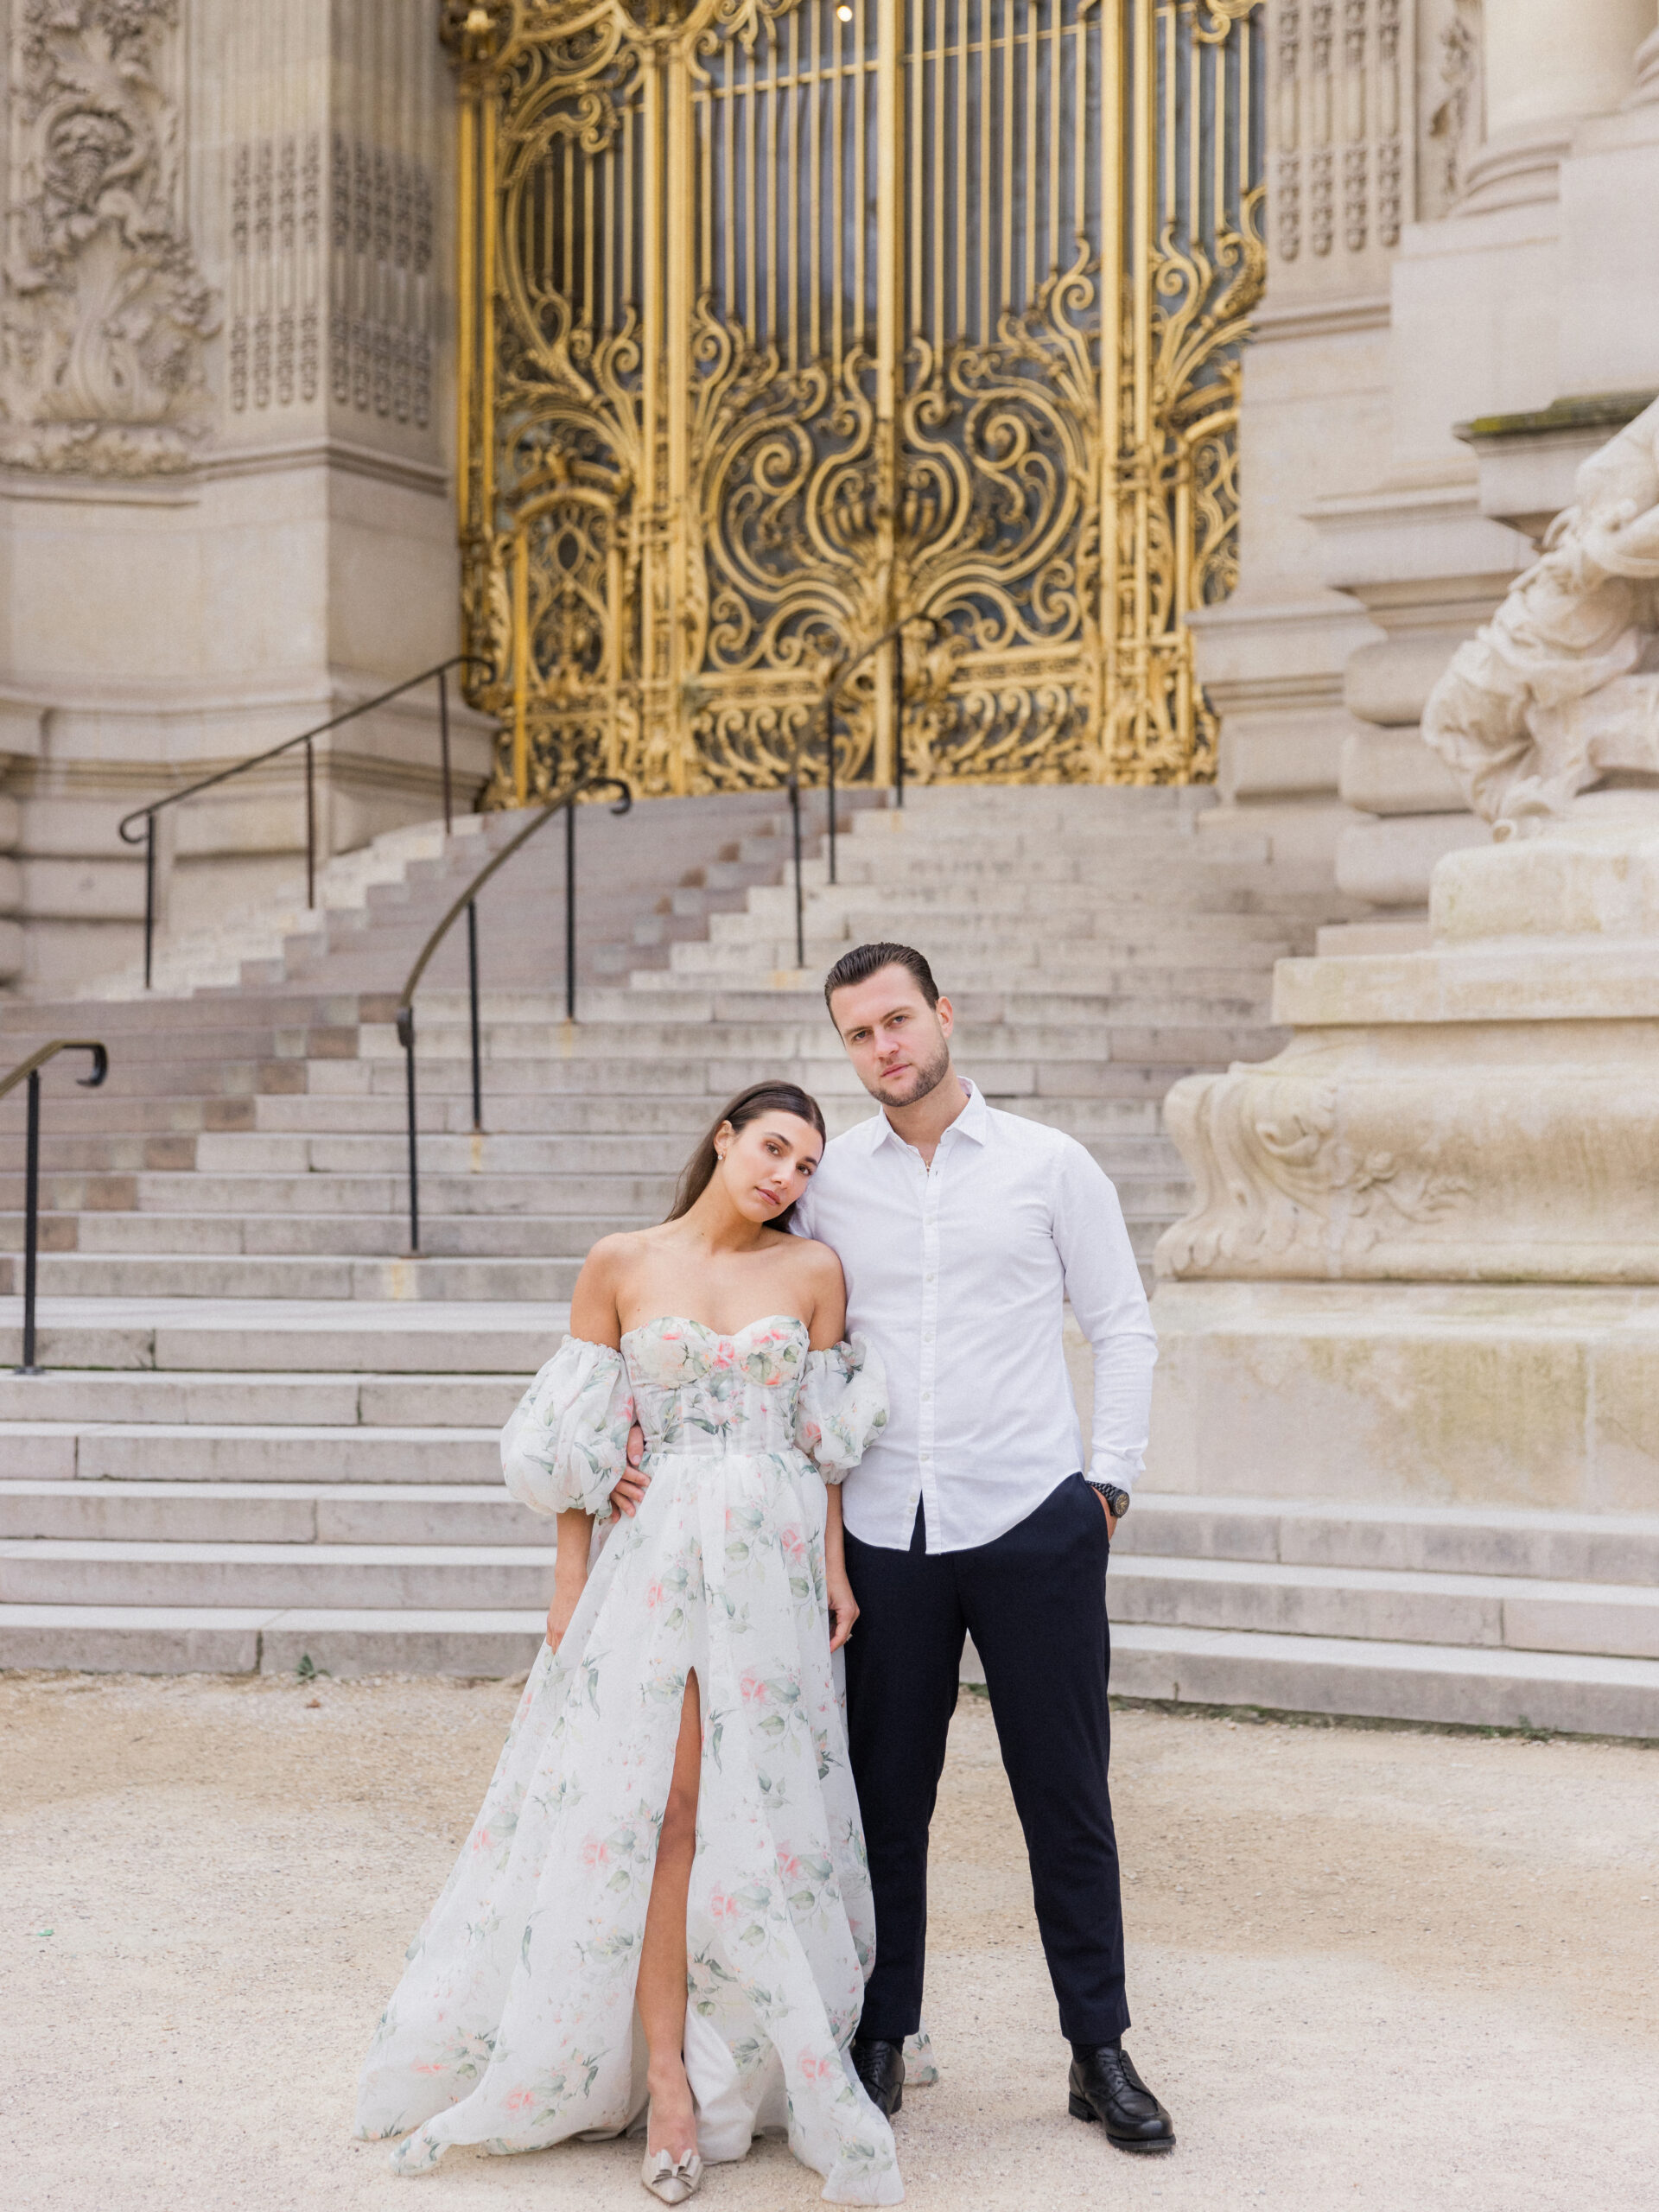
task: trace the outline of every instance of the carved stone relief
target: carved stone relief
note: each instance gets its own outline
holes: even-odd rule
[[[1273,16],[1276,64],[1273,111],[1274,241],[1280,267],[1301,264],[1310,276],[1321,266],[1356,286],[1377,281],[1375,249],[1390,254],[1413,211],[1408,204],[1415,0],[1281,0]]]
[[[1240,1066],[1224,1077],[1187,1077],[1174,1086],[1165,1104],[1166,1122],[1199,1183],[1195,1211],[1166,1234],[1160,1249],[1160,1269],[1175,1275],[1365,1276],[1374,1248],[1440,1224],[1465,1206],[1471,1190],[1466,1179],[1443,1173],[1419,1150],[1422,1132],[1379,1146],[1344,1128],[1344,1108],[1351,1104],[1338,1083],[1307,1077],[1281,1059],[1262,1070]]]
[[[431,288],[434,242],[434,188],[430,173],[415,160],[340,133],[334,140],[332,213],[334,298],[330,340],[332,395],[336,404],[424,429],[430,421],[433,368]]]
[[[13,467],[105,475],[140,475],[186,467],[208,417],[203,346],[219,322],[216,302],[196,264],[184,206],[180,0],[19,0],[13,22],[8,111],[10,155],[7,246],[0,297],[0,458]]]
[[[315,132],[238,144],[232,158],[231,221],[232,307],[229,340],[228,397],[233,412],[308,404],[318,397],[321,357],[321,149]]]
[[[1423,76],[1431,105],[1423,134],[1419,196],[1424,219],[1438,219],[1452,208],[1461,195],[1469,162],[1480,143],[1483,126],[1481,0],[1436,0],[1438,14],[1425,25]]]

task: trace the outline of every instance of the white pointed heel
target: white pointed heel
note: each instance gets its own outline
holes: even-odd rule
[[[677,2161],[666,2149],[653,2152],[647,2149],[643,2161],[641,2177],[645,2188],[664,2204],[676,2205],[684,2202],[699,2190],[703,2177],[703,2162],[698,2152],[694,2149]]]

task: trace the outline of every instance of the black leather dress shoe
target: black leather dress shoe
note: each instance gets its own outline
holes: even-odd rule
[[[902,2044],[879,2039],[855,2040],[850,2049],[854,2069],[874,2106],[889,2119],[900,2111],[906,2070]]]
[[[1111,2142],[1126,2151],[1157,2152],[1173,2149],[1176,2139],[1170,2114],[1141,2079],[1129,2058],[1118,2047],[1104,2046],[1074,2057],[1069,2081],[1069,2111],[1075,2119],[1103,2122]]]

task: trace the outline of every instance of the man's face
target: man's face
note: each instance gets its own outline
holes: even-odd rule
[[[908,969],[896,965],[883,968],[861,983],[842,987],[835,992],[830,1013],[863,1087],[885,1107],[902,1108],[916,1103],[942,1083],[951,1068],[949,1041],[953,1027],[953,1013],[947,998],[931,1007]]]

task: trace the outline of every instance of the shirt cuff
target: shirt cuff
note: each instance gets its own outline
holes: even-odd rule
[[[1092,1484],[1104,1484],[1132,1496],[1140,1469],[1138,1463],[1109,1453],[1096,1456],[1085,1478]]]

